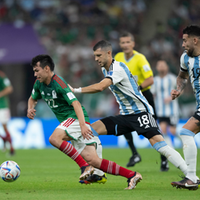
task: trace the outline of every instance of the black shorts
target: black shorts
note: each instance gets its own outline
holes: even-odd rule
[[[159,123],[164,122],[165,122],[170,126],[176,126],[178,122],[177,123],[177,119],[174,119],[177,117],[172,118],[174,117],[169,118],[171,117],[158,117],[158,121]]]
[[[153,107],[154,113],[154,117],[157,121],[157,116],[155,106],[153,94],[151,92],[149,88],[148,90],[147,90],[141,93],[145,96],[145,97],[150,105]]]
[[[200,121],[200,111],[196,111],[193,116],[194,118]]]
[[[111,116],[101,119],[101,120],[104,124],[106,127],[108,136],[109,135],[114,135],[118,136],[120,135],[124,135],[133,131],[135,131],[139,134],[137,135],[142,135],[147,138],[149,139],[156,135],[160,135],[161,133],[155,120],[153,116],[150,114],[146,112],[144,112],[137,114],[123,115]]]

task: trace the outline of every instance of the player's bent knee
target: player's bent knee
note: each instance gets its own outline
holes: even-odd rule
[[[52,134],[49,138],[49,142],[54,146],[56,146],[57,142],[56,137],[55,138]]]
[[[90,155],[92,156],[87,156],[87,158],[85,158],[85,159],[89,165],[92,165],[94,167],[99,168],[99,164],[101,163],[101,159],[97,156],[94,156]]]

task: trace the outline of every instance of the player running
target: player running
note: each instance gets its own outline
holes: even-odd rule
[[[95,122],[91,125],[93,129],[93,134],[98,135],[113,135],[117,136],[128,133],[136,130],[138,134],[143,136],[147,138],[155,150],[167,157],[169,161],[182,171],[185,175],[187,172],[187,166],[185,162],[179,153],[168,145],[166,144],[154,118],[153,117],[153,108],[149,104],[146,99],[138,88],[138,85],[133,76],[130,72],[128,68],[124,63],[115,61],[112,57],[112,49],[111,45],[108,41],[102,40],[97,43],[93,48],[95,60],[102,69],[103,73],[105,77],[101,82],[85,87],[72,89],[72,91],[82,93],[95,93],[100,92],[109,87],[116,99],[119,105],[120,111],[120,115],[107,117],[102,119]],[[104,165],[108,165],[110,163],[104,163]],[[108,170],[111,170],[112,165]]]
[[[114,162],[104,159],[99,158],[95,149],[99,141],[98,137],[93,137],[92,130],[91,130],[89,118],[85,109],[79,102],[72,92],[63,78],[55,74],[54,73],[54,63],[50,56],[46,55],[38,55],[32,59],[32,63],[31,64],[33,68],[34,74],[37,78],[37,79],[33,87],[32,93],[28,101],[28,111],[27,115],[30,119],[34,119],[36,111],[35,108],[38,99],[43,99],[54,113],[61,124],[56,128],[52,134],[49,139],[50,143],[64,153],[74,160],[80,167],[82,171],[82,175],[80,176],[80,180],[86,180],[88,176],[94,172],[93,167],[97,168],[101,170],[110,174],[122,176],[128,178],[128,187],[125,189],[134,189],[139,181],[143,179],[140,173],[129,170],[120,166]],[[68,141],[71,140],[72,146]]]

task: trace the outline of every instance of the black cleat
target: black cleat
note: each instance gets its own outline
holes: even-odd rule
[[[160,171],[168,171],[169,169],[168,161],[166,160],[167,161],[163,161],[162,160],[161,165]]]
[[[100,183],[98,184],[102,183],[105,184],[107,182],[107,178],[105,173],[103,176],[100,176],[96,174],[91,174],[93,175],[88,176],[86,180],[80,180],[79,183],[84,184],[88,185],[86,184],[96,183]]]
[[[195,183],[189,179],[188,178],[184,178],[183,180],[176,182],[172,182],[171,184],[172,186],[177,188],[178,190],[178,188],[183,189],[181,188],[185,189],[192,190],[197,190],[198,188],[198,183],[199,182]]]
[[[126,166],[128,167],[132,167],[133,166],[137,163],[141,162],[141,158],[139,154],[136,154],[132,156]]]

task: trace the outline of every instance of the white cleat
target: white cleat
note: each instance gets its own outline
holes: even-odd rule
[[[133,177],[129,178],[127,182],[128,182],[128,187],[124,189],[130,189],[128,190],[133,189],[136,187],[137,183],[141,181],[142,179],[142,177],[140,173],[136,172],[136,173]]]
[[[93,174],[94,170],[95,169],[91,166],[87,166],[84,171],[79,178],[80,180],[84,180],[88,178],[87,177]]]

